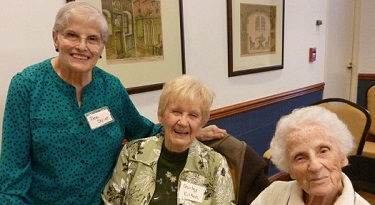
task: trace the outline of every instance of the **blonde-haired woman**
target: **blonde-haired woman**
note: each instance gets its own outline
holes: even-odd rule
[[[158,112],[158,118],[165,131],[155,136],[130,142],[126,144],[121,152],[112,176],[103,193],[103,199],[107,205],[134,204],[153,204],[174,205],[178,204],[227,205],[235,203],[235,199],[232,181],[227,162],[223,156],[196,140],[198,130],[208,121],[213,100],[213,93],[199,81],[191,76],[183,75],[165,84],[159,101]]]

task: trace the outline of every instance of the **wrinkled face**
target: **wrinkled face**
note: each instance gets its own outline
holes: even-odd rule
[[[164,112],[159,118],[160,123],[164,126],[165,134],[165,144],[166,148],[170,151],[177,152],[182,152],[188,149],[193,141],[196,137],[199,130],[203,125],[202,111],[199,100],[194,101],[177,101],[169,102]]]
[[[80,17],[72,17],[69,22],[65,29],[61,32],[53,31],[53,36],[55,48],[59,49],[59,60],[63,69],[67,69],[74,72],[90,72],[93,68],[97,62],[104,48],[105,44],[101,39],[99,27],[96,22],[88,22],[84,19]]]
[[[290,165],[290,174],[292,178],[297,180],[302,189],[310,196],[323,196],[331,194],[336,194],[342,191],[343,188],[342,179],[341,167],[345,166],[348,162],[346,157],[340,154],[338,147],[331,141],[327,132],[322,128],[315,126],[308,126],[307,128],[301,131],[295,131],[288,136],[287,144],[288,158]]]

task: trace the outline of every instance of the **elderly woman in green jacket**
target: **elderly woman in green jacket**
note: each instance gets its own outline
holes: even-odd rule
[[[213,93],[199,81],[191,76],[184,75],[165,84],[159,101],[158,112],[158,118],[165,131],[155,136],[130,142],[122,149],[112,176],[106,186],[102,196],[105,203],[114,205],[121,204],[133,205],[160,204],[166,205],[187,204],[211,204],[226,205],[235,203],[233,184],[226,159],[221,155],[195,139],[199,130],[208,120],[213,99]]]

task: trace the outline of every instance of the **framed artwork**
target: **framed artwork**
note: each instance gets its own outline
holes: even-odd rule
[[[184,45],[183,28],[182,0],[95,0],[82,0],[90,3],[102,11],[109,25],[109,37],[105,49],[102,54],[102,58],[98,61],[97,66],[110,73],[118,77],[127,89],[129,94],[139,93],[161,89],[164,83],[169,80],[185,73]]]
[[[228,77],[281,69],[283,68],[284,14],[284,10],[285,0],[270,0],[266,1],[262,0],[227,0],[228,40]]]

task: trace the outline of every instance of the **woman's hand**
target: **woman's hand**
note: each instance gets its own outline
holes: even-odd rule
[[[210,125],[200,129],[197,136],[195,137],[200,141],[208,141],[210,140],[222,138],[227,135],[227,133],[225,129],[218,128],[216,125]]]

